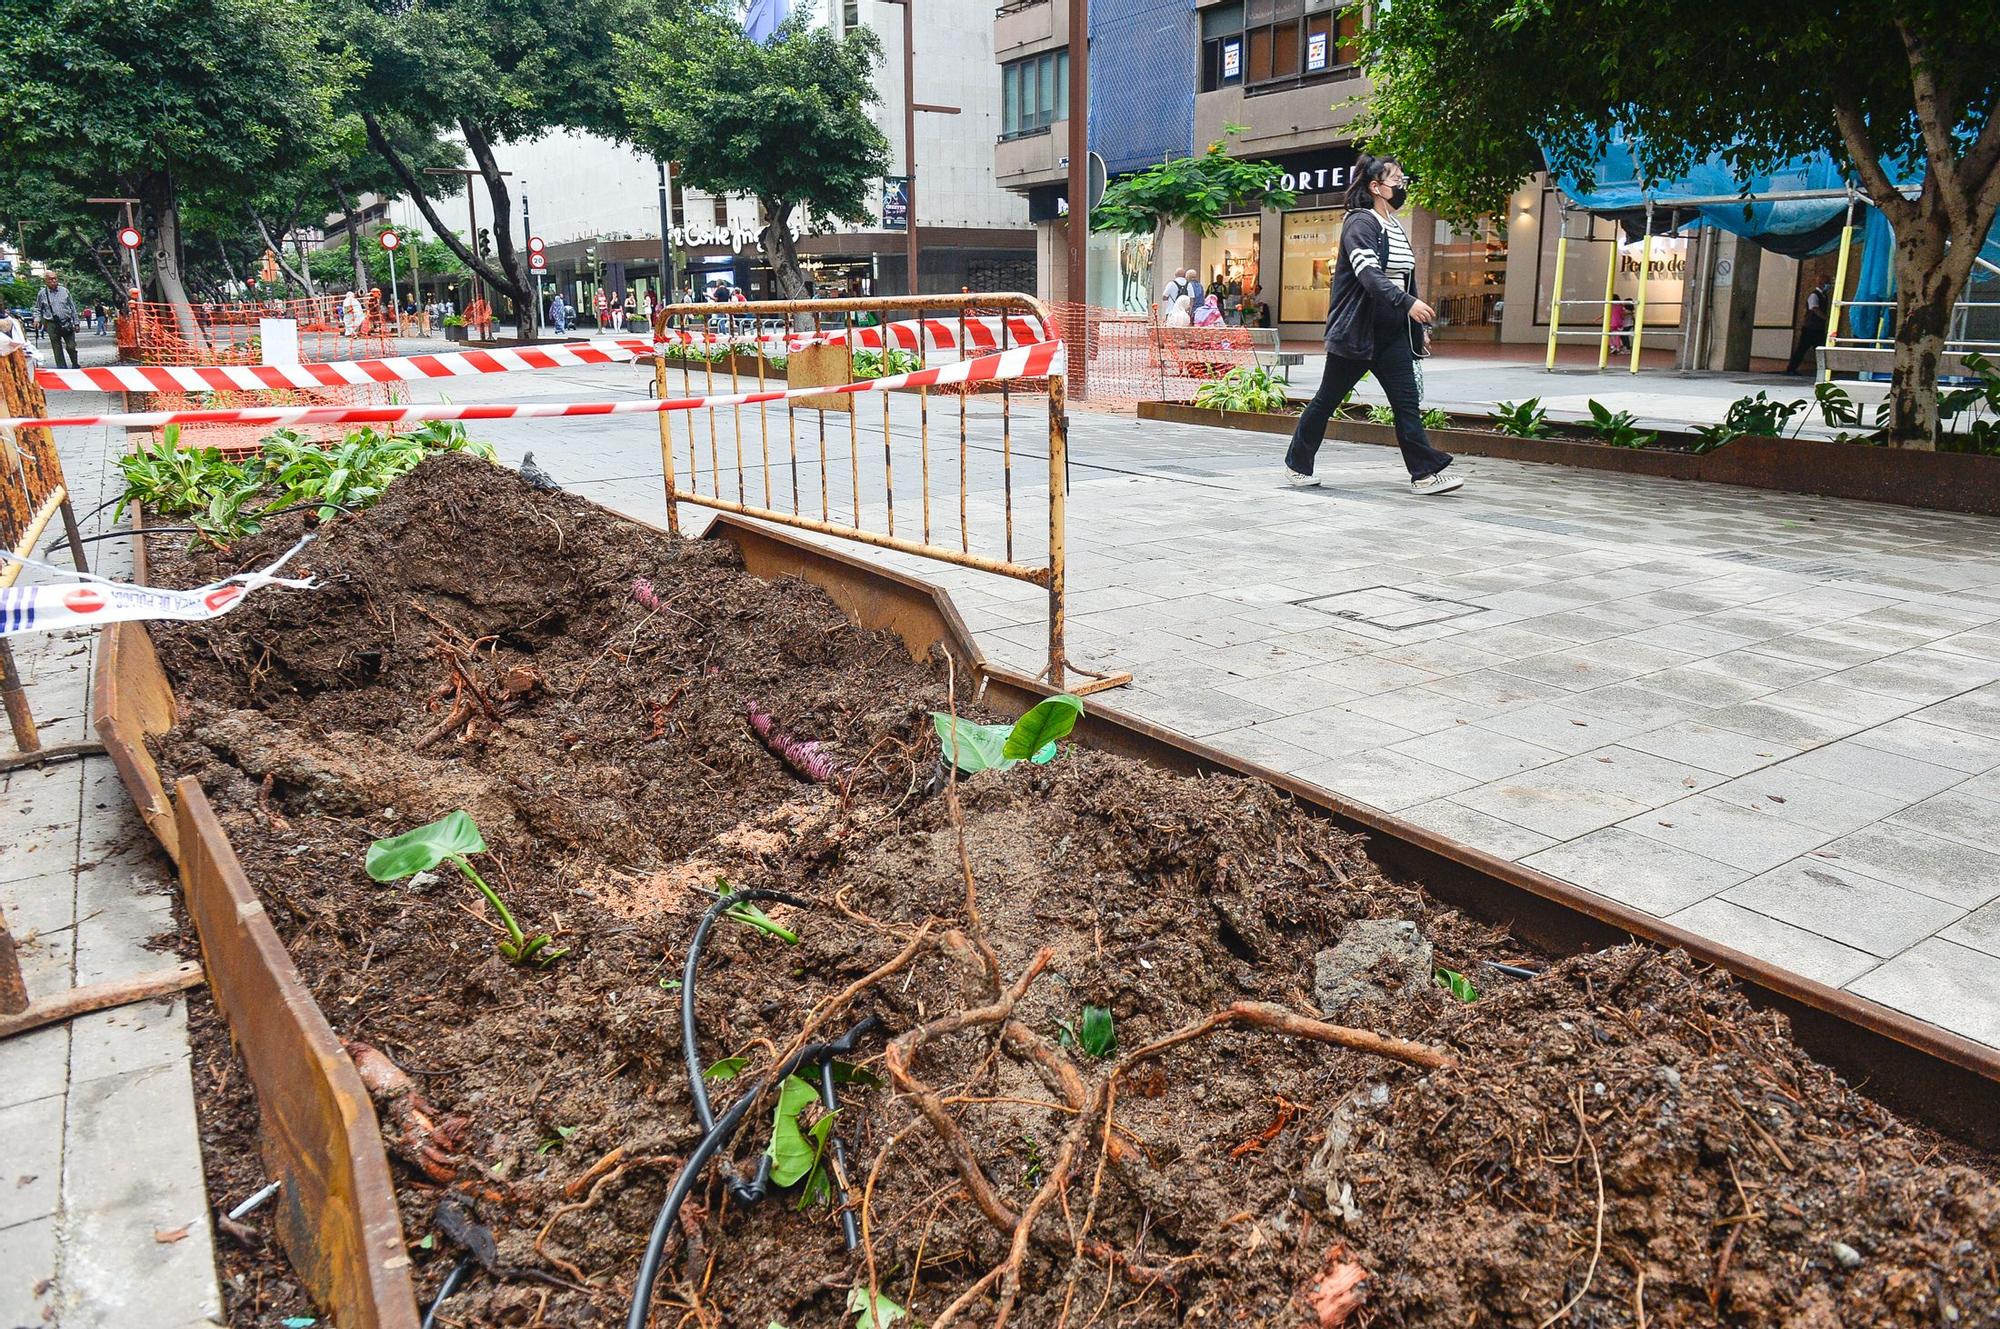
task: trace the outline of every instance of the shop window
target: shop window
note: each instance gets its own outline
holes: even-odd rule
[[[1008,139],[1043,131],[1066,116],[1068,96],[1068,50],[1059,49],[1003,65],[1003,110],[1002,139]]]

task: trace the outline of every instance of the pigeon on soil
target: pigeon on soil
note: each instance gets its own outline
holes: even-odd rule
[[[526,452],[518,472],[534,488],[545,490],[557,490],[562,487],[544,470],[534,462],[532,452]]]

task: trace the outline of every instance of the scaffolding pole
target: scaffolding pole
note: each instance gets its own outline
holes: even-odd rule
[[[1630,373],[1637,374],[1640,368],[1640,356],[1650,277],[1650,268],[1653,249],[1653,229],[1654,203],[1649,199],[1646,205],[1644,224],[1645,228],[1637,298],[1632,331]]]
[[[1569,209],[1565,206],[1559,212],[1559,234],[1550,313],[1550,328],[1545,367],[1549,371],[1554,371],[1556,364],[1561,307],[1563,295]]]
[[[1822,349],[1831,350],[1836,346],[1854,230],[1854,199],[1849,197],[1839,244],[1836,272],[1827,313],[1828,320]],[[1823,365],[1818,376],[1820,382],[1831,381],[1831,370],[1824,367],[1824,356]]]
[[[1618,226],[1614,220],[1605,283],[1598,368],[1601,372],[1608,367],[1609,351],[1612,329],[1616,274],[1619,261]]]

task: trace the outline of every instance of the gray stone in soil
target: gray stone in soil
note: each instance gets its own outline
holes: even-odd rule
[[[1328,1018],[1351,1017],[1363,1012],[1382,1013],[1408,991],[1425,987],[1432,981],[1433,965],[1432,947],[1409,920],[1362,920],[1349,926],[1334,947],[1319,951],[1314,958],[1314,989],[1318,1006]]]

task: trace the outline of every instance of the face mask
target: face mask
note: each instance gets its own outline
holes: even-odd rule
[[[1392,187],[1388,200],[1393,211],[1398,211],[1402,210],[1407,200],[1408,192],[1406,185],[1399,184]]]

